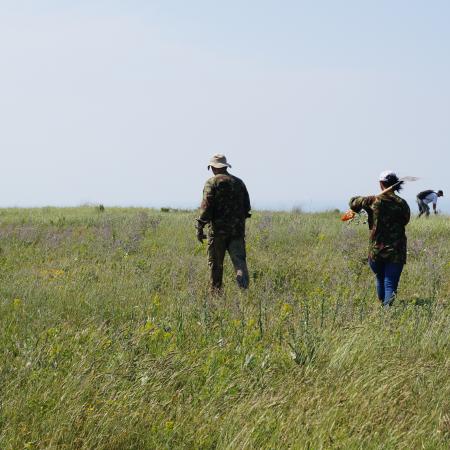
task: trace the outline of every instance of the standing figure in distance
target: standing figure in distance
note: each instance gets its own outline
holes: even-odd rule
[[[430,213],[430,209],[428,205],[429,203],[433,203],[433,208],[434,214],[437,214],[437,209],[436,209],[438,197],[443,197],[443,191],[439,190],[436,192],[432,190],[426,190],[418,193],[416,199],[419,209],[419,213],[418,217],[421,217],[424,213],[428,217]]]
[[[232,167],[227,161],[225,155],[217,154],[211,158],[208,167],[212,169],[214,176],[206,181],[203,192],[200,215],[196,223],[197,238],[201,243],[206,238],[204,231],[205,225],[209,224],[208,241],[208,264],[210,271],[210,287],[212,292],[220,292],[222,288],[224,254],[228,251],[234,267],[238,286],[244,289],[248,288],[249,278],[246,260],[245,237],[245,219],[251,217],[250,210],[251,209],[249,195],[244,182],[238,178],[230,174],[227,169]]]
[[[369,264],[376,277],[376,285],[378,298],[384,307],[390,306],[395,297],[400,277],[406,260],[407,250],[407,240],[405,232],[405,227],[410,219],[410,209],[406,201],[394,193],[402,190],[402,183],[393,171],[385,171],[380,174],[379,181],[382,192],[376,196],[360,197],[354,197],[350,199],[349,205],[352,210],[357,213],[364,209],[368,214],[368,223],[370,231],[369,258]]]

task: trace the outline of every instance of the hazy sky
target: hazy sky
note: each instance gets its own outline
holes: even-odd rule
[[[225,153],[233,166],[232,172],[245,180],[255,208],[345,208],[350,195],[376,193],[378,173],[386,168],[423,179],[406,187],[404,195],[414,209],[414,194],[420,190],[441,188],[450,197],[450,2],[446,0],[238,1],[64,0],[0,0],[0,149],[1,155],[0,206],[77,205],[88,202],[122,205],[197,207],[204,182],[208,177],[207,164],[212,153]],[[450,199],[440,199],[440,208],[450,212]]]

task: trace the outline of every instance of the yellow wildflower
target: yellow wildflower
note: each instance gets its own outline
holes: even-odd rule
[[[22,300],[18,298],[15,298],[12,303],[13,305],[13,307],[18,308],[22,305]]]

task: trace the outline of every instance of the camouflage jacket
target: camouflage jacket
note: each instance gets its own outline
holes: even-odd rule
[[[218,234],[234,237],[243,237],[245,234],[245,219],[250,216],[250,199],[245,185],[242,180],[230,174],[226,173],[224,174],[218,174],[207,180],[204,187],[200,215],[198,219],[198,226],[202,228],[205,224],[210,224],[210,235]]]
[[[405,227],[408,223],[410,219],[410,210],[406,201],[393,193],[387,193],[376,196],[360,197],[352,197],[349,203],[350,208],[357,213],[364,209],[368,215],[368,222],[370,231],[369,258],[375,261],[381,261],[401,263],[406,263],[407,249],[407,240],[405,232]]]

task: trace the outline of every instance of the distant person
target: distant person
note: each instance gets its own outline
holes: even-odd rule
[[[405,227],[410,219],[410,209],[406,201],[398,196],[396,192],[401,191],[403,183],[393,171],[385,171],[380,174],[379,181],[382,192],[376,196],[360,197],[352,197],[348,205],[354,212],[359,213],[363,208],[368,214],[368,223],[370,231],[369,258],[369,264],[376,277],[376,286],[378,298],[382,305],[386,307],[393,303],[402,271],[406,262],[407,246],[407,240],[405,232]]]
[[[428,217],[430,214],[429,202],[433,204],[433,208],[434,214],[437,214],[437,202],[438,198],[443,196],[443,191],[439,190],[436,192],[432,190],[426,190],[421,192],[417,195],[416,199],[419,209],[419,213],[418,217],[421,217],[424,213]]]
[[[197,238],[201,243],[206,238],[204,231],[205,225],[209,224],[208,243],[208,264],[210,271],[210,288],[212,292],[220,292],[222,288],[224,255],[228,251],[234,267],[238,286],[244,289],[248,288],[249,278],[246,260],[245,235],[245,219],[250,217],[250,201],[248,192],[243,181],[227,172],[231,166],[227,161],[225,155],[217,154],[211,158],[208,167],[212,169],[214,176],[206,181],[203,192],[203,199],[201,205],[201,212],[196,224]]]

